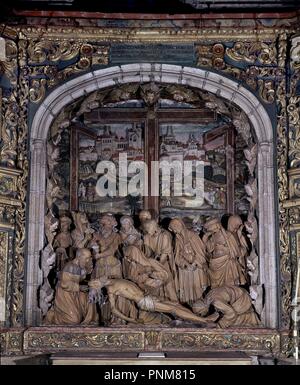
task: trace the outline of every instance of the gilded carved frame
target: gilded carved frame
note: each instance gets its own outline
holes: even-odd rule
[[[298,234],[300,230],[300,220],[299,216],[300,199],[295,199],[293,177],[298,175],[297,169],[300,150],[299,135],[300,130],[298,85],[300,80],[300,54],[297,41],[291,48],[291,52],[286,52],[287,42],[293,42],[294,28],[286,29],[277,28],[228,30],[200,29],[184,29],[176,32],[170,28],[146,30],[140,29],[125,30],[114,28],[79,28],[7,27],[5,33],[7,52],[7,59],[5,63],[0,63],[2,74],[8,78],[12,87],[11,95],[3,95],[1,136],[2,144],[0,154],[0,161],[6,168],[5,173],[16,172],[16,183],[13,188],[14,197],[0,196],[0,203],[4,210],[14,209],[15,219],[11,225],[15,235],[14,244],[12,270],[11,326],[19,327],[23,326],[23,292],[26,221],[26,199],[28,191],[28,108],[41,103],[51,88],[61,83],[71,76],[84,72],[96,65],[104,66],[109,64],[109,42],[175,43],[192,43],[196,44],[197,65],[232,77],[258,94],[262,102],[275,108],[277,117],[277,149],[279,216],[279,225],[282,327],[288,329],[290,325],[290,307],[293,283],[293,267],[291,255],[300,255],[300,250],[291,250],[298,245],[290,241],[291,225]],[[292,77],[287,78],[287,69],[291,69]],[[67,63],[61,70],[57,65],[58,63]],[[246,62],[246,71],[238,64]],[[225,59],[225,55],[231,59],[231,65]],[[289,176],[288,169],[292,170],[293,178]],[[230,47],[225,47],[225,43],[232,43]],[[285,353],[289,350],[285,342]]]

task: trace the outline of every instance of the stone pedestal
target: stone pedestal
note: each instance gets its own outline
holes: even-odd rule
[[[167,352],[165,358],[147,357],[149,358],[138,358],[138,353],[128,352],[100,353],[91,352],[83,353],[59,353],[53,354],[50,358],[51,365],[174,365],[178,366],[189,365],[252,365],[252,358],[243,352],[186,352]]]

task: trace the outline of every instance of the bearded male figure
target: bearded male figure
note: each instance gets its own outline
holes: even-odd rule
[[[161,264],[169,274],[169,278],[160,289],[159,293],[159,297],[165,299],[173,301],[178,301],[175,284],[176,283],[178,288],[178,283],[177,274],[172,247],[172,238],[170,233],[159,226],[156,221],[152,220],[148,220],[144,222],[143,227],[145,232],[144,239],[144,245],[145,255],[149,258],[153,258],[161,263]]]
[[[65,265],[60,275],[56,290],[55,298],[53,307],[48,312],[45,319],[45,324],[66,325],[73,325],[88,324],[96,321],[96,305],[88,302],[88,292],[89,288],[85,285],[81,285],[81,283],[92,270],[92,261],[91,252],[87,249],[77,249],[76,257]]]

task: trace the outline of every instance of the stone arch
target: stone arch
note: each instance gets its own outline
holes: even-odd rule
[[[275,216],[274,135],[271,121],[262,103],[248,90],[236,82],[216,73],[195,68],[174,65],[141,63],[110,67],[90,72],[75,78],[59,86],[47,96],[36,112],[32,123],[30,137],[30,171],[28,245],[26,287],[26,325],[33,326],[37,324],[40,318],[37,302],[37,290],[41,283],[42,276],[38,266],[41,251],[44,245],[44,215],[45,188],[46,174],[46,145],[48,132],[54,119],[63,108],[85,94],[115,85],[138,82],[142,83],[151,81],[170,84],[181,84],[208,91],[236,104],[248,117],[254,129],[258,148],[258,180],[259,228],[260,280],[265,287],[265,304],[263,318],[264,325],[271,328],[278,328],[278,300],[277,263],[275,227]]]

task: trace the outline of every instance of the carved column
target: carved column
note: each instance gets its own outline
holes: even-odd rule
[[[37,291],[42,282],[42,272],[39,267],[40,255],[44,242],[44,226],[45,204],[45,199],[46,151],[46,140],[36,139],[31,142],[31,164],[30,173],[31,179],[29,195],[29,210],[28,237],[30,241],[28,244],[27,267],[26,290],[26,298],[25,321],[25,325],[35,325],[39,323],[41,315],[38,306],[38,302]]]
[[[15,226],[15,218],[16,208],[20,206],[20,202],[14,198],[12,196],[16,190],[16,182],[19,172],[16,170],[9,170],[11,169],[0,167],[0,184],[1,188],[0,203],[0,326],[10,326],[11,322],[11,308],[13,292],[12,279],[14,246]]]
[[[278,294],[277,290],[278,286],[277,278],[278,270],[278,264],[276,260],[276,245],[274,241],[276,238],[274,222],[275,214],[275,205],[272,186],[274,182],[273,147],[273,143],[269,142],[261,142],[258,148],[258,184],[259,188],[258,192],[259,212],[259,244],[260,266],[260,283],[265,286],[265,304],[264,311],[262,315],[264,324],[268,327],[276,328],[278,325]]]

